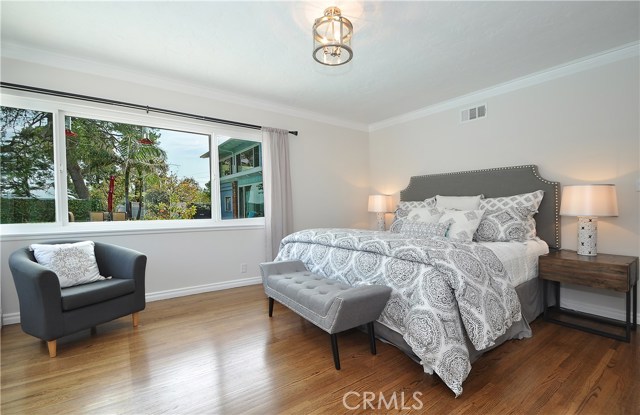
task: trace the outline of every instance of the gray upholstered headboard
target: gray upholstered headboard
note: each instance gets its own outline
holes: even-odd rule
[[[532,192],[538,190],[544,190],[544,196],[538,212],[535,216],[537,227],[537,235],[546,242],[552,248],[560,249],[559,203],[560,205],[559,183],[544,179],[540,176],[536,165],[524,165],[498,168],[417,176],[411,177],[408,187],[400,192],[400,201],[413,201],[422,200],[436,195],[463,196],[482,194],[486,197],[499,197]]]

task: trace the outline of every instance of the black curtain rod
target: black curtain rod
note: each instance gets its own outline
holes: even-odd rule
[[[160,108],[152,107],[143,105],[120,101],[84,95],[53,90],[23,85],[5,82],[0,82],[0,87],[15,90],[30,92],[47,95],[74,99],[105,104],[146,111],[147,113],[152,112],[169,115],[228,125],[252,129],[260,130],[262,126],[251,124],[215,118],[188,113]],[[297,136],[299,131],[288,131],[288,133]]]

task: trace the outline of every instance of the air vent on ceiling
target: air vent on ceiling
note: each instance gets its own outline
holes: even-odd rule
[[[472,121],[482,118],[486,117],[487,113],[486,103],[481,105],[470,108],[465,109],[461,111],[461,123]]]

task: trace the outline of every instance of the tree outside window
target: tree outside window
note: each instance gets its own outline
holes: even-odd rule
[[[53,113],[8,107],[1,107],[0,124],[0,223],[32,223],[55,222],[56,213],[55,208],[53,133]]]

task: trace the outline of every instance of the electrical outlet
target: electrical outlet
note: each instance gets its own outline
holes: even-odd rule
[[[247,271],[247,265],[246,263],[242,263],[241,266],[241,273],[246,273]]]

